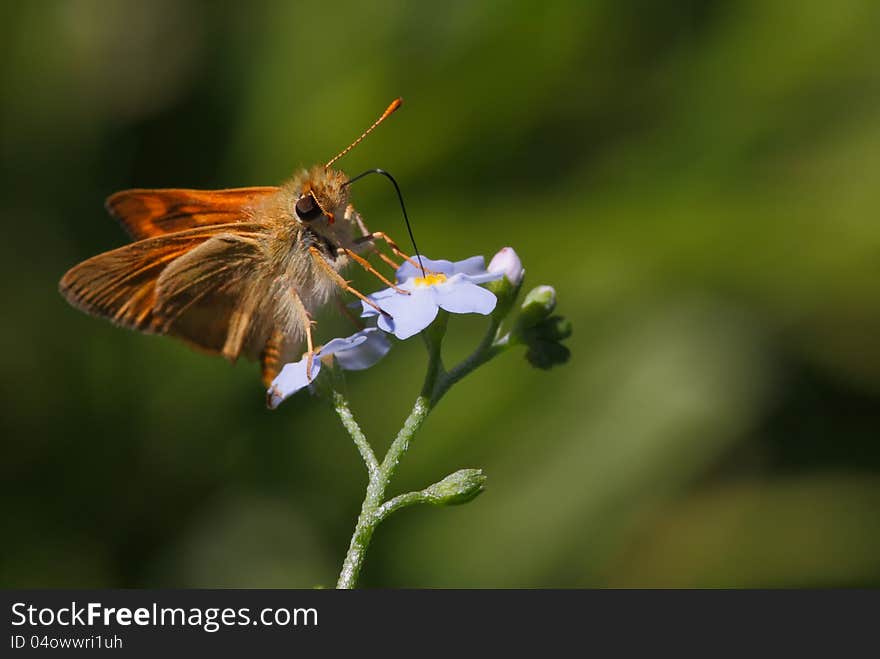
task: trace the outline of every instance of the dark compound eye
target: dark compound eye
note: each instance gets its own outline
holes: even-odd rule
[[[295,205],[295,210],[297,215],[300,220],[308,222],[316,219],[321,216],[323,212],[311,194],[306,194],[299,198]]]

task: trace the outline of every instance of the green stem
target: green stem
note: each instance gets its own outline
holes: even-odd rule
[[[364,434],[356,420],[354,418],[347,400],[337,389],[333,389],[332,394],[333,405],[344,427],[349,433],[362,457],[367,468],[368,474],[371,478],[378,469],[378,462]]]
[[[337,584],[337,589],[350,589],[356,586],[374,530],[382,520],[397,509],[421,501],[424,493],[406,493],[383,503],[388,484],[414,436],[437,403],[451,386],[478,367],[506,349],[508,337],[498,338],[499,321],[492,319],[489,329],[480,344],[472,354],[449,372],[444,371],[440,351],[448,316],[443,312],[435,323],[423,333],[429,355],[428,368],[421,392],[411,411],[380,464],[374,468],[375,458],[362,432],[351,414],[347,401],[336,389],[333,393],[334,405],[344,425],[352,436],[368,467],[369,477],[366,493]]]
[[[387,512],[380,512],[387,486],[402,456],[406,451],[412,437],[430,413],[430,399],[424,396],[419,396],[413,409],[388,451],[381,465],[370,479],[355,530],[337,584],[337,588],[344,589],[353,588],[357,582],[364,560],[366,552],[376,527]]]
[[[399,495],[387,501],[378,508],[376,512],[379,521],[383,520],[392,513],[401,508],[411,505],[426,502],[426,497],[424,492],[410,492]]]
[[[337,584],[337,589],[351,589],[356,585],[372,536],[379,523],[391,510],[382,511],[382,504],[388,484],[402,457],[407,450],[412,438],[429,414],[431,409],[431,392],[441,369],[439,345],[434,348],[429,345],[429,365],[422,391],[406,421],[389,448],[381,464],[370,476],[364,501]]]
[[[436,405],[446,392],[456,383],[480,366],[504,351],[508,346],[508,341],[506,336],[500,339],[498,337],[498,332],[501,322],[493,317],[485,335],[475,350],[466,358],[447,373],[440,373],[432,393],[432,405]]]

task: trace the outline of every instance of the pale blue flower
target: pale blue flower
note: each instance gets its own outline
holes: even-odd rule
[[[272,382],[267,392],[267,401],[270,408],[274,409],[284,400],[293,394],[311,384],[320,372],[322,365],[322,358],[332,354],[340,367],[346,370],[363,370],[377,363],[390,349],[391,345],[384,333],[372,327],[360,331],[348,337],[333,339],[315,352],[311,361],[311,378],[307,374],[309,355],[304,356],[300,361],[286,364],[278,375]]]
[[[429,274],[425,277],[418,266],[405,262],[396,272],[398,288],[409,291],[408,295],[389,288],[367,296],[387,313],[381,314],[366,302],[362,302],[363,317],[378,316],[378,327],[393,334],[402,341],[420,332],[433,322],[440,309],[453,313],[474,313],[489,315],[495,307],[497,300],[494,294],[478,285],[503,277],[503,272],[487,272],[483,256],[476,256],[455,263],[445,260],[432,260],[422,256],[422,263]]]

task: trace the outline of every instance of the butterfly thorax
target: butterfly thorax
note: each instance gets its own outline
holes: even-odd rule
[[[342,172],[317,166],[307,170],[302,170],[278,189],[276,194],[262,198],[250,211],[254,219],[264,225],[266,233],[262,243],[268,266],[266,275],[271,291],[267,305],[276,309],[282,318],[290,318],[286,305],[277,303],[288,297],[290,289],[297,292],[310,314],[340,292],[339,285],[327,268],[316,262],[319,258],[335,272],[339,272],[349,264],[348,257],[339,253],[340,248],[361,251],[355,240],[360,234],[356,224],[347,210],[349,195],[344,183],[348,179]],[[316,211],[300,214],[297,209],[308,208],[313,203]]]

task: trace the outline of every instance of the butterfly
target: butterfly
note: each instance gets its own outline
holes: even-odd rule
[[[373,254],[395,269],[401,265],[377,247],[380,242],[399,258],[413,262],[385,232],[371,232],[349,201],[349,184],[355,181],[331,166],[402,105],[398,97],[360,137],[325,164],[301,170],[279,187],[251,187],[217,190],[165,189],[133,189],[115,193],[105,201],[109,214],[118,220],[134,242],[85,260],[69,270],[60,280],[59,291],[73,306],[132,330],[175,337],[198,349],[234,361],[241,356],[260,362],[263,385],[268,386],[284,364],[296,357],[304,339],[310,358],[314,351],[312,336],[313,314],[345,290],[381,311],[374,302],[352,287],[340,272],[354,262],[390,287],[397,288],[365,258]]]

